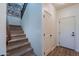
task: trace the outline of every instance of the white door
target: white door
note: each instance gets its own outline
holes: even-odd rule
[[[74,49],[75,45],[75,21],[74,17],[68,17],[60,19],[60,35],[59,33],[60,37],[60,45],[64,47],[71,48],[69,49]]]
[[[44,40],[44,54],[46,55],[50,52],[51,52],[52,49],[55,43],[53,35],[53,29],[52,22],[53,24],[52,19],[52,18],[51,14],[46,11],[44,11],[43,20],[43,28]]]

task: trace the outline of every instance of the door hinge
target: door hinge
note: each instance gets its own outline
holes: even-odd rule
[[[60,43],[59,41],[59,45],[60,47]]]
[[[44,54],[45,56],[45,51]]]
[[[60,20],[59,23],[60,25]]]
[[[45,15],[42,16],[45,18]]]
[[[45,36],[45,32],[43,35]]]

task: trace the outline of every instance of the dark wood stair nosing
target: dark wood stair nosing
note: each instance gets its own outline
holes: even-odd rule
[[[19,39],[13,39],[8,41],[8,43],[12,43],[13,42],[25,40],[28,41],[28,38],[21,38]]]
[[[27,53],[28,55],[29,52],[33,53],[33,49],[31,47],[29,50],[29,47],[26,51],[26,52],[23,53],[19,56],[22,56]]]
[[[7,52],[17,48],[17,49],[25,45],[31,44],[28,42],[24,42],[26,43],[15,46],[12,47],[8,46],[11,48],[7,48]]]
[[[30,51],[33,55],[33,48],[29,48],[31,49],[21,55],[24,56],[27,52],[27,55]]]
[[[22,56],[26,53],[30,53],[29,52],[34,50],[30,47],[30,48],[25,49],[27,50],[20,51],[22,52],[12,54],[11,56]]]
[[[11,37],[22,36],[26,36],[26,34],[18,34],[14,35],[11,35]]]
[[[9,25],[7,26],[14,27],[21,27],[21,25]]]

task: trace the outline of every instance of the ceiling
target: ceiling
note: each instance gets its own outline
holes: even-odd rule
[[[65,7],[66,7],[77,4],[79,3],[53,3],[53,4],[57,10],[61,9]]]

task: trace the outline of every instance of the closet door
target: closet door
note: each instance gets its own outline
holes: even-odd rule
[[[43,32],[44,38],[44,54],[46,55],[53,50],[51,49],[53,48],[55,43],[53,35],[53,28],[52,23],[53,23],[52,19],[53,21],[52,16],[48,11],[44,10],[43,19],[43,30],[44,34]]]

